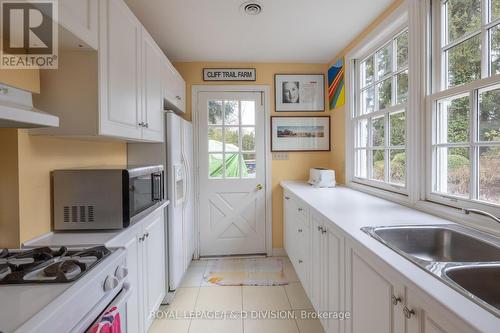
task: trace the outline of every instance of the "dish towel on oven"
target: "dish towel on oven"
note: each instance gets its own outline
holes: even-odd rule
[[[99,322],[95,323],[92,327],[87,333],[122,333],[121,329],[121,325],[120,314],[117,307],[113,307],[105,313]]]

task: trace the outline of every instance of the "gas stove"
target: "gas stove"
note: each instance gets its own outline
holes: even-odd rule
[[[76,281],[112,252],[108,248],[101,246],[83,249],[69,249],[63,246],[59,248],[42,247],[28,250],[0,250],[0,285],[12,284],[41,283],[66,283]]]

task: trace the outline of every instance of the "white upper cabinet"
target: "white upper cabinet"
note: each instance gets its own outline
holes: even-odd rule
[[[178,112],[185,113],[186,101],[185,102],[186,90],[186,85],[184,80],[170,62],[167,59],[164,69],[164,86],[165,100],[167,108],[171,108]]]
[[[98,49],[98,0],[58,0],[59,17],[60,33],[60,39],[61,47],[66,49],[83,48]]]
[[[143,113],[142,117],[143,121],[143,137],[148,140],[161,141],[163,137],[164,126],[163,121],[163,94],[162,71],[159,70],[164,62],[165,57],[163,53],[152,38],[144,28],[143,31],[142,45],[143,69],[143,78],[144,82],[143,86]]]
[[[101,102],[100,111],[99,134],[123,137],[134,139],[140,139],[142,135],[143,121],[142,123],[141,76],[141,46],[142,28],[141,24],[122,0],[109,0],[100,2],[100,38],[99,53]]]
[[[30,132],[35,135],[53,135],[83,138],[87,137],[108,139],[115,138],[129,141],[164,142],[164,102],[177,111],[185,112],[185,82],[150,35],[128,7],[123,0],[75,0],[78,4],[72,8],[69,3],[62,7],[61,25],[65,23],[63,31],[69,29],[81,39],[92,35],[98,22],[98,45],[94,48],[63,47],[59,53],[59,66],[57,70],[41,70],[41,93],[33,98],[35,106],[60,117],[60,127],[55,129],[37,129]]]

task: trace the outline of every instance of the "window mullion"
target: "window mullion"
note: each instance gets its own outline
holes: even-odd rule
[[[486,26],[489,20],[489,14],[490,8],[488,0],[482,0],[481,3],[481,8],[482,12],[481,19],[481,72],[481,78],[487,78],[490,74],[490,67],[489,60],[490,56],[489,37],[489,31]]]
[[[479,191],[479,165],[478,152],[479,148],[475,144],[478,138],[478,128],[477,124],[478,114],[478,90],[472,90],[470,93],[471,107],[470,118],[469,123],[470,121],[470,149],[469,147],[471,163],[470,165],[471,169],[470,194],[470,198],[474,200],[478,199]]]

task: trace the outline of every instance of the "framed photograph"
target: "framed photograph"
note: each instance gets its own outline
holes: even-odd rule
[[[276,112],[292,112],[305,111],[316,112],[325,110],[324,103],[325,83],[324,83],[324,74],[275,74],[275,96]]]
[[[286,152],[301,151],[330,151],[330,116],[313,117],[307,116],[294,117],[282,116],[273,116],[271,119],[271,151],[275,152],[288,151]]]

